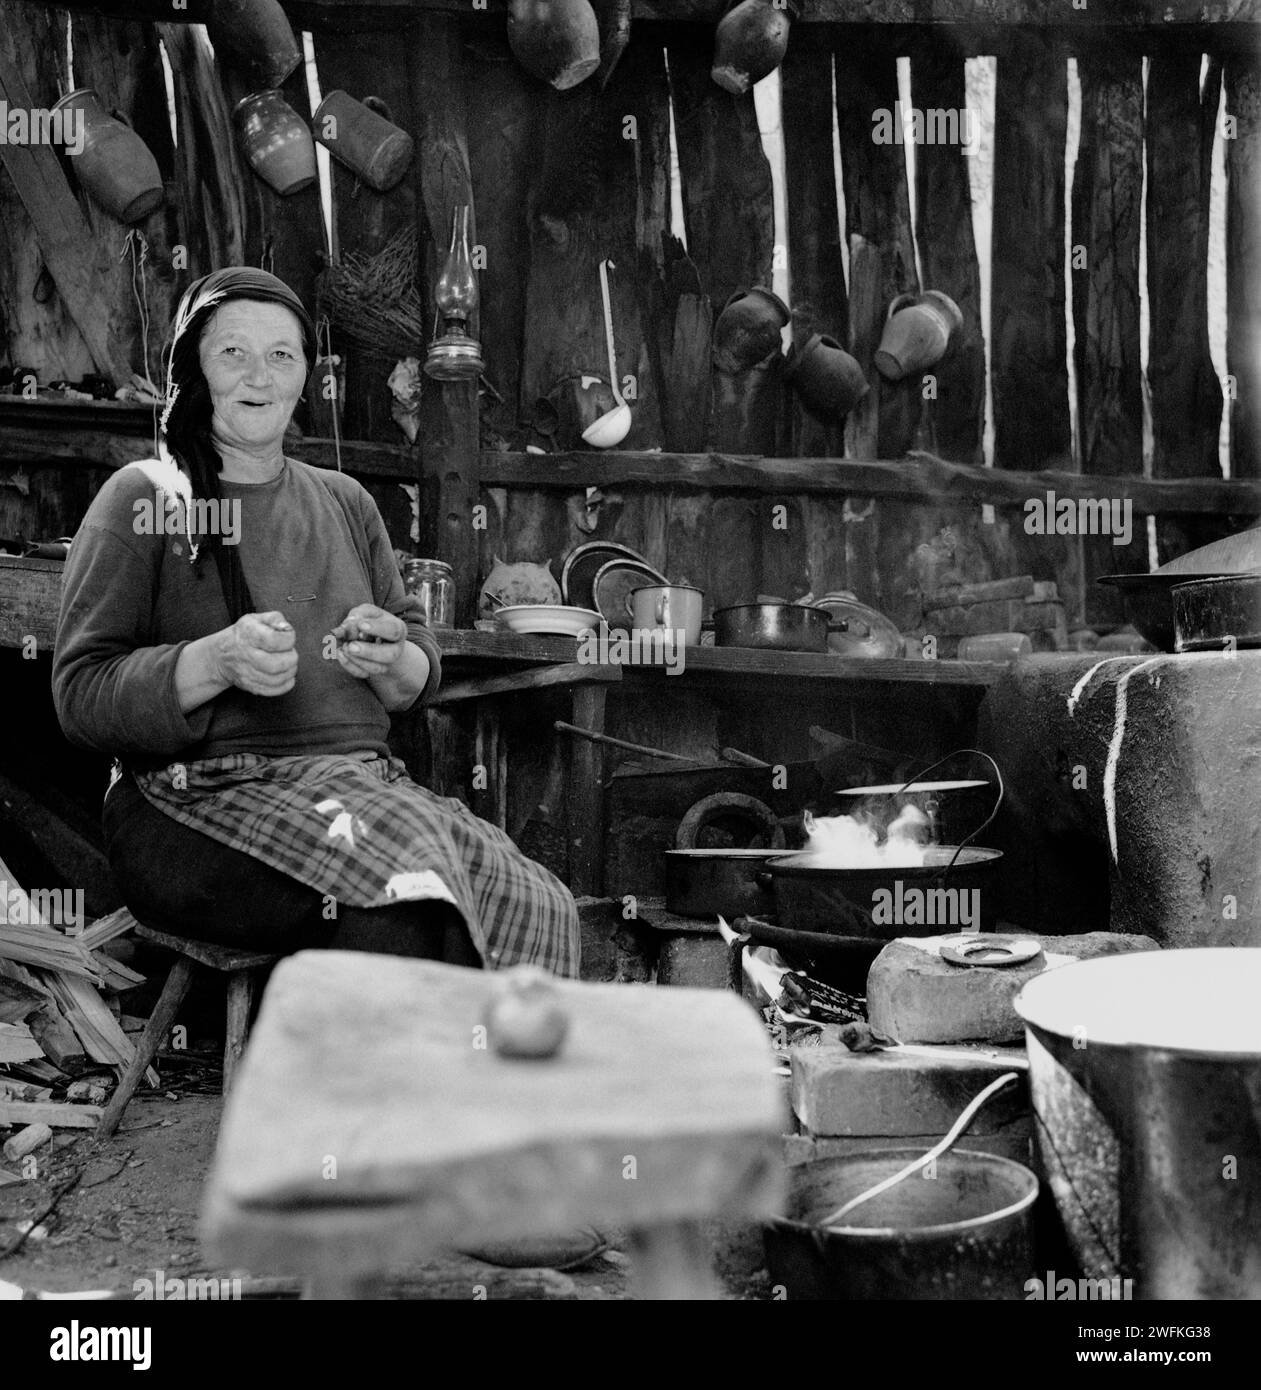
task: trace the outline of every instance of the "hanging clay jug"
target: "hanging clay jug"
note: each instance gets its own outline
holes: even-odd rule
[[[209,36],[217,54],[228,54],[238,66],[245,68],[261,88],[280,87],[302,60],[302,53],[279,0],[213,0],[208,25]]]
[[[711,76],[716,83],[733,94],[742,94],[777,68],[783,60],[787,47],[792,20],[800,15],[798,0],[742,0],[730,8],[717,27]]]
[[[828,335],[813,334],[799,350],[793,349],[789,354],[786,375],[803,402],[812,410],[822,414],[846,415],[871,389],[860,364],[836,339]]]
[[[287,196],[315,183],[317,173],[314,143],[309,129],[299,116],[284,100],[279,89],[269,89],[244,97],[234,108],[233,115],[241,150],[256,173],[278,193]]]
[[[736,372],[748,369],[782,348],[781,330],[790,322],[791,313],[787,305],[768,288],[756,286],[749,289],[737,291],[727,300],[714,326],[713,341],[713,361],[716,366],[725,372]]]
[[[143,141],[121,115],[111,115],[104,107],[94,89],[80,88],[63,97],[53,109],[61,112],[63,123],[82,121],[82,147],[78,155],[70,154],[72,166],[81,186],[95,202],[119,221],[133,223],[142,220],[163,201],[164,187],[156,160]]]
[[[325,146],[335,158],[376,191],[385,192],[397,185],[412,162],[414,147],[412,137],[389,120],[388,108],[377,97],[360,102],[342,90],[333,90],[326,95],[312,118],[312,128],[316,141]]]
[[[566,90],[581,82],[597,69],[600,63],[600,41],[598,21],[589,0],[509,0],[508,39],[514,55],[527,71],[559,90]]]
[[[890,305],[882,338],[873,358],[875,366],[888,380],[897,381],[934,366],[945,354],[951,339],[962,328],[963,316],[956,303],[941,291],[928,291],[921,295],[905,293],[896,297]]]

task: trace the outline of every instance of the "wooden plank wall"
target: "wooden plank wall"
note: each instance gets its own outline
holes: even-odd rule
[[[525,73],[510,54],[502,12],[461,17],[450,80],[461,93],[477,243],[485,250],[480,324],[492,394],[482,395],[483,448],[571,448],[565,404],[576,377],[607,374],[597,266],[610,259],[619,379],[632,383],[634,422],[624,448],[877,459],[920,448],[970,464],[981,458],[989,336],[997,467],[1141,476],[1145,463],[1138,254],[1145,183],[1150,324],[1150,468],[1156,477],[1216,477],[1220,412],[1230,409],[1235,477],[1261,477],[1261,204],[1261,63],[1205,26],[1199,40],[1138,29],[1121,41],[1051,29],[960,30],[946,25],[798,25],[781,72],[787,211],[786,244],[776,248],[771,179],[751,95],[733,98],[710,80],[711,25],[638,21],[612,81],[558,94]],[[575,543],[603,536],[633,545],[674,578],[701,585],[717,606],[772,591],[786,597],[847,587],[907,625],[923,589],[953,578],[984,579],[1026,569],[1058,581],[1076,616],[1117,619],[1090,581],[1100,573],[1146,568],[1147,542],[1141,523],[1131,546],[1026,536],[1020,509],[830,494],[738,495],[627,487],[589,494],[520,486],[483,489],[482,573],[498,558],[559,561]],[[220,264],[268,264],[311,302],[327,250],[315,191],[281,200],[252,176],[230,138],[230,111],[246,79],[212,56],[193,25],[121,21],[74,13],[75,77],[131,117],[158,157],[171,197],[144,224],[150,338],[143,346],[122,229],[82,199],[103,248],[102,273],[115,326],[138,369],[156,370],[173,299],[188,279]],[[788,264],[795,347],[822,331],[848,345],[868,368],[874,390],[848,420],[816,418],[796,401],[777,363],[734,384],[710,369],[708,332],[731,293],[770,280],[777,255]],[[965,105],[964,60],[979,53],[998,56],[991,318],[983,325],[967,158],[957,146],[920,146],[915,188],[908,187],[902,147],[872,142],[872,110],[898,101],[897,59],[909,56],[914,105],[955,110]],[[91,370],[83,344],[56,293],[40,295],[38,253],[12,188],[0,173],[0,353],[51,378]],[[412,12],[357,33],[343,16],[314,34],[320,86],[380,97],[423,144],[433,79],[417,55],[420,19]],[[408,224],[420,229],[419,286],[428,293],[447,234],[427,214],[422,157],[394,191],[376,195],[334,163],[335,254],[374,253]],[[919,379],[890,387],[869,366],[892,296],[922,288],[944,289],[962,308],[965,324],[926,401]],[[1225,149],[1230,181],[1227,236],[1230,389],[1224,394],[1209,354],[1206,318],[1209,178],[1219,95],[1237,126]],[[2,45],[42,101],[64,90],[65,11],[7,0]],[[346,437],[399,444],[384,380],[393,364],[333,335],[347,362]],[[1231,518],[1177,519],[1158,524],[1162,559],[1232,528]],[[1073,185],[1065,189],[1068,60],[1076,59],[1082,92],[1082,132]],[[412,505],[397,482],[371,484],[398,544],[406,546]],[[685,244],[671,236],[669,125],[677,131]],[[1080,452],[1074,465],[1065,299],[1071,307]],[[167,127],[158,42],[174,70],[177,142]],[[839,142],[846,224],[838,224],[833,129]],[[291,105],[310,114],[302,71],[285,88]],[[1081,268],[1065,271],[1065,244],[1083,248]],[[189,248],[187,268],[172,267],[174,245]]]

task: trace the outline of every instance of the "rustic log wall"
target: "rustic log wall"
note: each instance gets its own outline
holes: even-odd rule
[[[781,76],[787,210],[784,244],[777,247],[771,181],[751,95],[733,98],[710,80],[715,6],[638,6],[630,44],[610,79],[558,94],[520,69],[507,44],[503,7],[385,3],[359,7],[319,0],[290,9],[312,28],[320,89],[378,96],[418,142],[418,158],[399,187],[379,195],[333,164],[333,258],[379,252],[401,228],[418,229],[417,285],[429,295],[455,201],[470,200],[482,259],[480,328],[487,364],[479,443],[484,450],[574,449],[573,382],[607,374],[597,266],[609,259],[619,380],[631,387],[634,422],[623,449],[876,460],[920,448],[961,464],[980,460],[989,339],[998,468],[1078,470],[1101,477],[1216,478],[1220,413],[1230,409],[1233,476],[1260,477],[1258,63],[1241,24],[1190,26],[1207,16],[1184,6],[1176,37],[1130,16],[1118,30],[1006,24],[982,32],[949,6],[869,6],[863,22],[833,23],[822,5],[796,26]],[[713,493],[681,478],[679,487],[482,486],[481,574],[499,558],[559,561],[572,545],[597,536],[621,540],[719,603],[848,587],[909,627],[923,587],[1026,570],[1058,582],[1075,618],[1118,619],[1090,583],[1100,572],[1146,568],[1147,538],[1140,522],[1131,545],[1026,536],[1019,505],[799,490]],[[189,279],[221,264],[268,264],[316,307],[316,279],[329,254],[316,190],[281,199],[254,178],[231,139],[230,107],[250,86],[181,14],[133,3],[122,18],[19,0],[7,4],[0,49],[42,104],[67,89],[65,26],[71,23],[76,80],[128,116],[153,149],[168,184],[168,201],[139,226],[148,255],[134,268],[126,232],[74,188],[98,244],[102,312],[134,371],[155,375],[174,297]],[[874,389],[847,420],[816,417],[797,402],[777,361],[732,380],[711,367],[708,338],[727,297],[787,264],[796,348],[816,332],[830,333],[860,357]],[[914,105],[947,110],[965,107],[964,59],[980,53],[998,57],[991,314],[983,323],[967,159],[957,145],[920,145],[910,188],[902,146],[872,141],[872,111],[898,102],[897,59],[909,57]],[[34,366],[44,381],[90,373],[93,359],[41,260],[37,239],[6,171],[0,170],[0,364]],[[960,304],[965,324],[932,382],[885,383],[870,364],[891,298],[919,287],[944,289]],[[1228,389],[1210,357],[1206,323],[1209,178],[1220,90],[1236,126],[1227,145]],[[448,508],[477,487],[467,423],[454,396],[427,392],[425,430],[411,454],[424,508],[440,493],[424,486],[442,468]],[[346,361],[342,438],[401,446],[385,382],[394,360],[359,346],[331,325],[332,346]],[[9,533],[49,526],[56,485],[40,473],[38,503],[0,476],[0,521]],[[1159,516],[1161,559],[1234,527],[1233,515]],[[1139,219],[1146,174],[1151,438],[1145,443],[1140,334]],[[409,548],[413,515],[402,478],[369,480],[398,545]],[[1064,187],[1069,60],[1076,60],[1082,93],[1081,140],[1072,188]],[[685,243],[670,234],[670,120],[677,135]],[[1071,440],[1066,309],[1073,319],[1080,453]],[[67,479],[61,530],[73,529],[83,504],[83,472]],[[173,70],[176,139],[168,128],[160,48]],[[284,87],[291,106],[311,114],[302,69]],[[315,400],[303,426],[327,436],[332,412]],[[838,221],[833,127],[839,144],[845,226]],[[1083,249],[1081,263],[1065,273],[1065,245]]]

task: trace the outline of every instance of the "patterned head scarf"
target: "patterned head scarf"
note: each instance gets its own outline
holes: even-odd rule
[[[301,327],[308,372],[315,364],[316,336],[313,321],[296,293],[276,276],[252,267],[227,267],[203,277],[188,287],[177,306],[168,356],[165,404],[160,422],[164,446],[191,484],[191,496],[208,500],[219,500],[222,461],[211,439],[212,402],[199,359],[200,338],[212,314],[227,301],[242,300],[279,304],[293,312]],[[190,563],[196,565],[203,543],[213,551],[231,620],[235,620],[254,608],[235,547],[224,545],[218,536],[194,538],[188,509]]]

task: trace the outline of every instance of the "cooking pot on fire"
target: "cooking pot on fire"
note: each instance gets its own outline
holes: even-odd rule
[[[996,919],[996,895],[989,888],[1003,852],[995,849],[973,846],[928,846],[923,851],[923,863],[859,868],[837,868],[811,850],[769,859],[765,870],[779,922],[801,931],[890,940],[899,936],[929,936],[960,928],[992,930]]]

